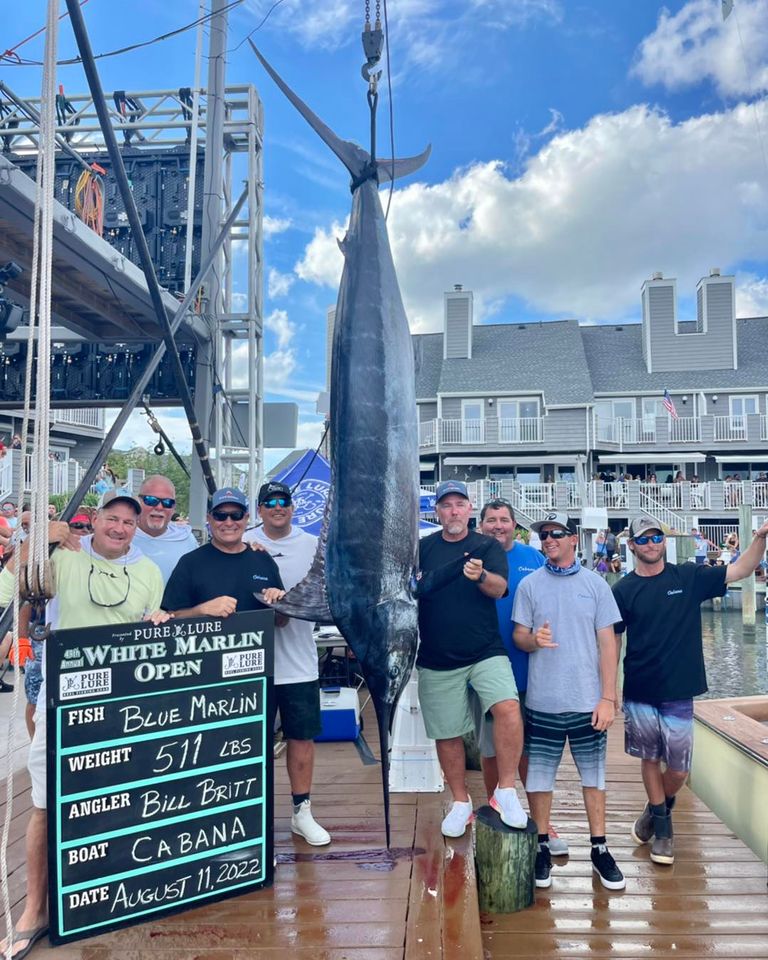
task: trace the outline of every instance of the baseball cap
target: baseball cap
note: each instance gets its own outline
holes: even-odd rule
[[[632,520],[629,529],[629,535],[632,540],[650,530],[656,530],[662,533],[664,532],[659,521],[647,516],[643,515]]]
[[[103,494],[100,504],[99,509],[104,509],[108,504],[123,501],[127,503],[134,509],[137,514],[141,514],[142,508],[137,498],[128,493],[117,490],[110,490]]]
[[[556,525],[561,527],[567,531],[570,535],[577,535],[578,531],[575,521],[567,516],[567,514],[560,512],[551,512],[541,519],[531,524],[531,530],[537,533],[546,525]]]
[[[274,497],[284,497],[291,501],[291,488],[281,482],[275,481],[270,481],[265,483],[260,487],[258,495],[258,504],[260,505],[265,502]]]
[[[439,502],[444,496],[451,494],[457,494],[469,500],[466,484],[460,481],[448,480],[438,484],[436,488],[435,499],[435,503]]]
[[[234,504],[239,506],[247,512],[249,511],[249,505],[248,500],[242,491],[237,488],[226,487],[216,491],[212,497],[210,510],[213,510],[224,504]]]

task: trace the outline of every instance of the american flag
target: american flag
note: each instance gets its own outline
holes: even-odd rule
[[[724,22],[733,10],[734,0],[721,0],[722,14]]]
[[[679,419],[677,411],[668,390],[665,390],[663,397],[662,404],[673,419]]]

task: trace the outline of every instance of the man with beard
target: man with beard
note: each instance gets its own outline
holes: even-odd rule
[[[605,832],[605,765],[607,730],[615,717],[617,661],[614,630],[618,609],[605,579],[582,566],[576,557],[578,533],[575,523],[564,514],[554,512],[532,525],[541,539],[546,565],[520,582],[514,605],[514,640],[519,648],[530,653],[528,685],[526,696],[525,751],[529,761],[526,785],[532,816],[539,827],[539,846],[535,866],[535,886],[545,889],[551,885],[551,854],[546,826],[549,822],[555,780],[567,738],[581,780],[584,803],[590,828],[592,868],[607,889],[624,889],[625,879],[607,848]]]
[[[672,812],[676,795],[686,781],[691,766],[693,742],[693,698],[707,690],[703,653],[700,606],[705,599],[723,597],[729,584],[750,576],[765,556],[768,522],[757,530],[750,546],[731,564],[716,566],[689,563],[671,564],[666,562],[666,538],[657,520],[643,515],[632,520],[628,545],[635,558],[635,569],[612,588],[622,618],[616,626],[617,635],[628,630],[624,669],[625,752],[641,759],[641,774],[649,801],[640,817],[634,823],[630,833],[637,844],[651,843],[650,860],[667,866],[674,863]]]
[[[176,506],[176,490],[170,479],[161,475],[154,475],[145,479],[140,488],[139,498],[142,508],[134,541],[138,548],[158,565],[163,576],[163,581],[167,584],[171,574],[181,557],[196,549],[198,544],[189,526],[171,522]]]
[[[464,482],[444,481],[436,487],[436,510],[442,529],[421,540],[419,554],[420,578],[418,582],[420,644],[417,660],[420,701],[427,735],[436,740],[438,756],[454,801],[440,828],[444,836],[461,837],[473,817],[473,806],[467,792],[463,736],[474,728],[470,687],[480,699],[482,712],[492,712],[499,781],[489,801],[507,825],[520,828],[526,826],[528,819],[517,797],[515,782],[522,744],[522,724],[514,676],[499,633],[494,601],[506,594],[508,567],[503,549],[495,540],[468,529],[472,508]]]

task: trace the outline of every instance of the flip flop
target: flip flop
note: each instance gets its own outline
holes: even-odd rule
[[[21,960],[28,955],[36,943],[48,934],[48,922],[30,930],[25,930],[13,929],[11,936],[11,942],[4,952],[3,956],[4,960]],[[24,940],[28,940],[27,946],[17,953],[12,952],[16,943]]]

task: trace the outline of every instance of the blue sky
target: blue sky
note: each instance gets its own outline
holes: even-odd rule
[[[440,329],[443,292],[459,281],[474,291],[477,323],[577,317],[587,323],[638,319],[640,283],[658,269],[677,278],[682,314],[691,313],[695,282],[713,266],[738,275],[737,311],[744,316],[768,313],[768,0],[735,0],[733,15],[723,24],[719,0],[675,0],[662,6],[649,0],[503,0],[388,0],[396,151],[407,156],[432,143],[429,165],[395,190],[389,226],[404,299],[415,332]],[[311,444],[320,436],[313,398],[325,383],[325,314],[334,299],[342,262],[335,241],[342,234],[350,203],[346,173],[264,74],[246,44],[234,49],[272,5],[266,0],[248,0],[230,14],[228,82],[256,84],[265,107],[265,210],[271,228],[265,238],[267,373],[271,399],[297,399],[301,409],[300,443]],[[284,0],[253,38],[278,71],[339,134],[366,143],[365,85],[360,77],[363,0]],[[111,2],[88,0],[84,12],[95,52],[142,41],[196,18],[196,0],[136,0],[117,18]],[[105,89],[147,90],[192,85],[195,30],[172,40],[99,63]],[[33,0],[3,18],[3,50],[44,24],[45,3]],[[40,68],[0,67],[3,80],[23,95],[39,96]],[[66,67],[57,76],[69,93],[87,87],[79,67]],[[380,109],[380,153],[388,152],[388,99],[383,85]],[[170,434],[184,443],[186,431],[180,418],[169,413],[163,416]],[[70,26],[61,22],[60,56],[75,53]],[[134,419],[121,444],[149,439]],[[18,50],[24,57],[41,58],[41,37]]]

